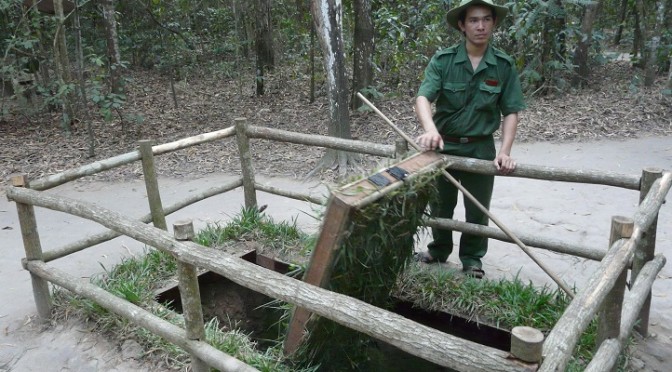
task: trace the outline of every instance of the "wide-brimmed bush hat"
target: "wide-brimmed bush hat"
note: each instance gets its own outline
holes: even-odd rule
[[[478,5],[485,5],[490,7],[494,9],[496,18],[496,24],[498,24],[505,18],[508,13],[508,9],[507,7],[494,4],[492,0],[462,0],[458,6],[454,8],[449,10],[446,15],[446,22],[459,31],[458,18],[461,12],[466,10],[469,6]]]

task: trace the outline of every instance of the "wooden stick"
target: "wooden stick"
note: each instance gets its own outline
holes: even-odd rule
[[[447,171],[443,168],[442,172],[443,176],[459,189],[466,197],[484,213],[512,240],[546,273],[547,273],[570,298],[574,299],[574,294],[568,286],[562,282],[560,278],[556,275],[538,259],[534,255],[524,243],[504,225],[467,190]],[[416,151],[422,151],[420,147],[398,127],[393,123],[369,101],[360,93],[356,95],[370,107],[389,125],[411,145]]]
[[[206,341],[203,316],[197,270],[196,266],[178,260],[178,284],[183,310],[186,333],[186,338],[190,340]],[[186,220],[184,221],[179,221],[173,224],[173,233],[176,240],[181,241],[193,241],[195,234],[193,220]],[[191,368],[193,372],[210,372],[210,367],[196,355],[191,353]]]

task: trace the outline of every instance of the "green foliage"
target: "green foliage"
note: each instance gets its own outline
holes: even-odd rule
[[[434,180],[438,173],[431,173],[412,180],[405,181],[403,186],[362,208],[352,212],[342,243],[335,255],[328,287],[332,291],[354,297],[381,308],[389,308],[391,304],[390,291],[394,286],[397,276],[404,268],[413,251],[414,238],[429,199],[435,195]],[[328,319],[319,318],[310,326],[308,338],[298,353],[297,359],[303,363],[320,364],[323,370],[375,370],[374,361],[370,353],[373,340],[368,336],[340,325]]]
[[[200,244],[212,247],[220,247],[230,241],[255,241],[274,251],[282,252],[294,250],[302,254],[307,254],[306,243],[312,241],[310,236],[300,231],[296,224],[296,220],[277,222],[256,208],[243,208],[240,213],[224,226],[217,224],[211,224],[197,234],[195,241]]]
[[[399,278],[394,294],[398,298],[411,302],[418,307],[432,311],[442,311],[457,315],[473,321],[511,330],[514,326],[527,326],[536,328],[546,334],[553,328],[571,301],[561,289],[552,290],[545,286],[540,288],[535,286],[530,282],[526,284],[516,277],[512,280],[501,279],[494,280],[466,278],[455,271],[438,268],[430,270],[419,265],[409,267]],[[582,335],[575,349],[567,371],[582,371],[594,355],[597,330],[597,321],[593,321]]]
[[[460,35],[450,31],[445,21],[445,8],[441,2],[400,2],[385,0],[373,0],[372,4],[377,54],[374,61],[376,68],[383,82],[387,82],[393,90],[403,88],[402,84],[409,84],[413,87],[417,86],[418,81],[404,81],[404,77],[411,76],[419,76],[431,57],[436,51],[457,41]]]

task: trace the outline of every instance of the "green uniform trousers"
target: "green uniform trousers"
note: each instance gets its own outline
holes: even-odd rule
[[[477,174],[463,171],[451,170],[450,174],[464,186],[485,208],[489,209],[494,183],[494,176]],[[438,196],[437,200],[430,202],[431,213],[432,217],[452,219],[457,202],[459,189],[444,177],[437,179]],[[473,267],[482,268],[481,258],[487,253],[488,243],[488,238],[463,233],[460,240],[459,251],[459,258],[464,268]],[[459,156],[466,156],[486,160],[494,160],[496,153],[493,138],[480,142],[465,144],[457,144],[447,143],[441,153]],[[428,246],[428,252],[434,258],[445,261],[452,252],[453,248],[453,232],[449,230],[432,228],[433,241]],[[482,225],[488,225],[489,217],[465,196],[464,201],[466,222]]]

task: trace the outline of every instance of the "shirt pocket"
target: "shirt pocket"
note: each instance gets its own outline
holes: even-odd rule
[[[461,109],[465,105],[466,99],[466,90],[467,84],[460,82],[443,82],[443,93],[447,100],[447,104],[450,109],[454,110]]]
[[[477,94],[477,102],[476,109],[484,111],[496,111],[499,98],[501,92],[501,85],[497,85],[495,86],[489,85],[485,82],[481,82]]]

